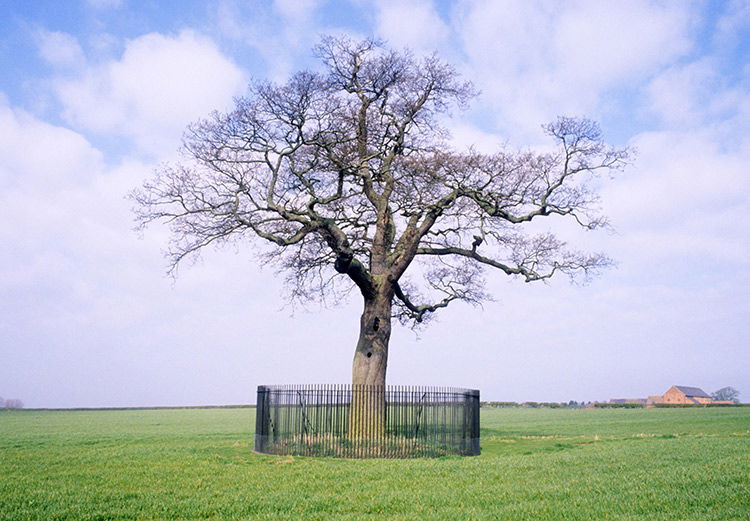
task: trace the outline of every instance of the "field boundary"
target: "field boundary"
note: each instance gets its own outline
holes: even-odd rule
[[[121,407],[84,407],[62,408],[34,408],[12,409],[0,409],[0,413],[5,410],[10,411],[25,411],[29,412],[38,411],[107,411],[130,410],[174,410],[197,409],[231,409],[256,408],[256,404],[236,404],[234,405],[208,405],[186,406],[143,406]]]

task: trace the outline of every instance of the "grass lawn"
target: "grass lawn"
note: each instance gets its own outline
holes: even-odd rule
[[[407,460],[353,460],[268,456],[251,453],[254,409],[197,409],[90,411],[0,411],[0,520],[250,519],[269,520],[391,519],[402,520],[750,520],[750,408],[599,410],[482,409],[482,456]]]

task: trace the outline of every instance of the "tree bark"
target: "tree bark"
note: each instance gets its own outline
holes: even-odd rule
[[[360,331],[353,362],[352,375],[352,385],[370,385],[385,386],[388,352],[388,346],[391,333],[391,320],[392,292],[385,294],[379,291],[373,299],[367,299],[364,303],[364,309],[360,319]]]
[[[360,321],[360,333],[353,361],[352,376],[353,387],[349,421],[349,436],[361,443],[376,444],[385,437],[385,387],[389,340],[391,332],[391,313],[393,294],[393,289],[385,290],[380,289],[371,299],[365,299],[363,312]]]

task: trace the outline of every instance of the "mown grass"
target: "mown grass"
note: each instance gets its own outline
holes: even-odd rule
[[[123,520],[142,519],[219,520],[228,519],[286,520],[373,519],[414,520],[750,520],[750,408],[734,409],[576,410],[489,409],[482,411],[482,456],[408,460],[352,460],[253,455],[252,451],[253,409],[0,412],[0,520]]]

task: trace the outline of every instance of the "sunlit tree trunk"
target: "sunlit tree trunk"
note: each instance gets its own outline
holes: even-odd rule
[[[385,434],[385,390],[388,348],[391,331],[392,292],[378,291],[372,299],[365,299],[364,308],[360,321],[360,333],[353,361],[352,378],[353,388],[349,429],[350,437],[365,442],[374,442],[383,438]]]

